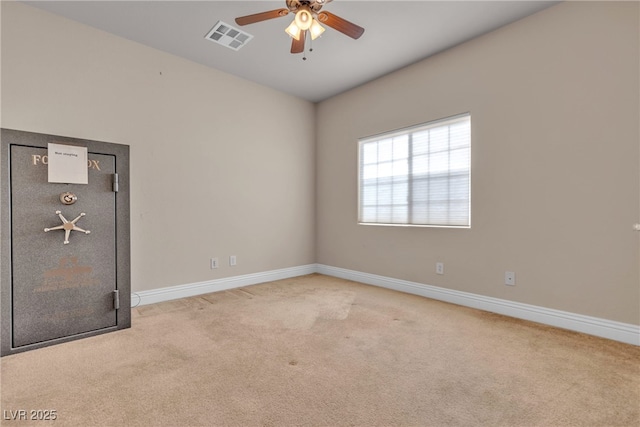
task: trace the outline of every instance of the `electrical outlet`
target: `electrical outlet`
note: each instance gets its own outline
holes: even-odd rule
[[[514,286],[515,286],[515,272],[506,271],[505,274],[505,285]]]
[[[235,266],[237,263],[237,259],[235,255],[231,255],[229,258],[229,265],[231,266]]]
[[[437,262],[436,265],[436,273],[440,275],[443,275],[444,273],[444,264],[441,262]]]
[[[210,261],[210,268],[213,269],[217,269],[219,265],[218,258],[211,258]]]

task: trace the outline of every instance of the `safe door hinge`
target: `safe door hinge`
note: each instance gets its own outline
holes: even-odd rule
[[[114,192],[118,192],[119,190],[119,178],[117,173],[114,173],[112,177],[112,191]]]
[[[117,310],[120,308],[120,301],[119,294],[119,290],[114,290],[113,293],[113,301],[114,309]]]

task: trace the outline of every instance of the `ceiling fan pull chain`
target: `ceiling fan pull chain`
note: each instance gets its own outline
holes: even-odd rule
[[[303,47],[303,61],[306,61],[307,60],[306,53],[306,36],[305,38],[305,43]],[[310,40],[309,43],[311,42]]]

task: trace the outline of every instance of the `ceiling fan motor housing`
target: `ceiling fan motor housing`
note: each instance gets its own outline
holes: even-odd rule
[[[301,7],[306,6],[313,12],[319,12],[323,6],[327,3],[331,2],[333,0],[286,0],[286,3],[289,10],[294,13],[300,9]]]

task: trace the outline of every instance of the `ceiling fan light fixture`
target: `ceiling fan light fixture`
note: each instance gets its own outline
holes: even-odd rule
[[[301,30],[296,24],[295,19],[285,30],[286,33],[290,36],[296,40],[300,40]]]
[[[295,22],[297,26],[300,30],[305,31],[309,29],[312,25],[313,17],[309,10],[306,6],[299,9],[295,16]]]
[[[318,37],[322,35],[322,34],[325,30],[325,28],[321,26],[319,22],[315,19],[314,18],[309,29],[309,31],[311,35],[312,40],[314,40]]]
[[[246,25],[285,16],[292,12],[295,18],[284,31],[293,39],[290,52],[294,54],[305,52],[307,38],[314,40],[322,35],[327,26],[353,39],[358,39],[365,32],[363,28],[329,12],[321,11],[323,6],[333,0],[286,0],[286,8],[277,9],[249,15],[239,17],[234,20],[239,25]],[[313,46],[309,45],[310,52]]]

